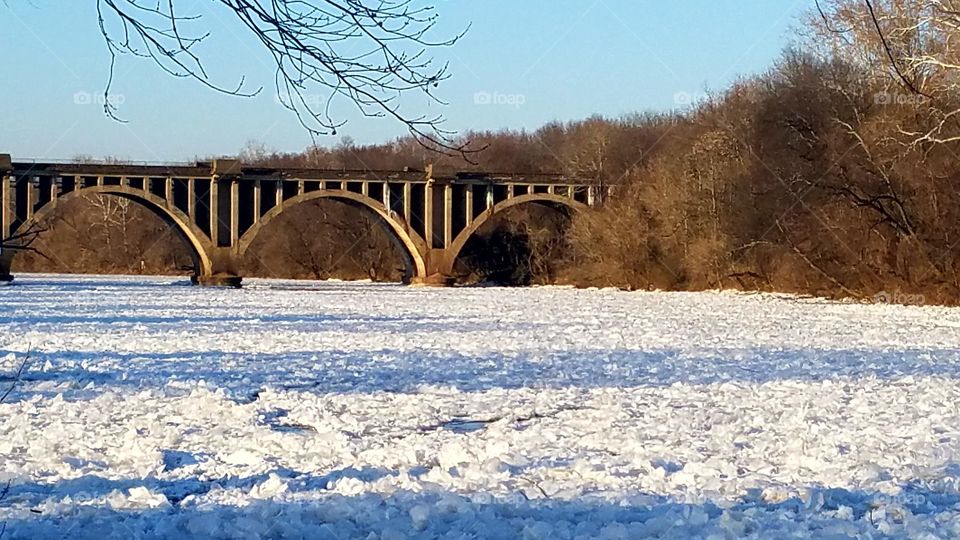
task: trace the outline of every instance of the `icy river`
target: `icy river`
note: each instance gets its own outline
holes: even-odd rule
[[[0,408],[0,538],[543,538],[957,538],[960,532],[960,309],[827,302],[783,296],[724,293],[629,293],[606,290],[469,288],[431,289],[364,283],[317,283],[249,280],[243,290],[200,289],[176,278],[85,277],[33,275],[0,289],[0,396],[27,359],[21,379]]]

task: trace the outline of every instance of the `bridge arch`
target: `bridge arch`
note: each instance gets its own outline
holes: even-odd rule
[[[295,196],[272,208],[257,221],[239,240],[239,255],[243,257],[266,226],[284,212],[296,206],[310,201],[327,198],[344,202],[371,211],[383,221],[409,257],[412,265],[413,277],[421,277],[426,275],[426,265],[425,260],[426,244],[421,237],[404,223],[393,216],[382,203],[368,196],[344,190],[318,190]]]
[[[494,217],[511,208],[527,204],[539,204],[568,209],[574,212],[579,212],[587,210],[589,206],[571,198],[552,194],[539,193],[535,194],[528,194],[510,198],[501,202],[486,210],[474,220],[472,224],[459,233],[447,250],[445,273],[452,273],[457,259],[468,242],[480,229]]]
[[[185,213],[167,204],[166,200],[141,189],[128,186],[110,185],[97,185],[99,186],[82,187],[60,196],[39,208],[30,219],[21,224],[13,234],[13,236],[28,230],[32,226],[43,221],[53,213],[57,206],[82,197],[96,194],[113,195],[134,201],[152,212],[177,230],[187,241],[196,257],[197,271],[199,275],[208,275],[212,273],[212,263],[206,234],[194,225]],[[15,251],[9,250],[7,264],[11,263]]]

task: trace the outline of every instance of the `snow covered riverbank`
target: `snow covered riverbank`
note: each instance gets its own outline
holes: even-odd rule
[[[0,377],[12,375],[27,348],[34,350],[23,382],[0,408],[0,481],[12,483],[0,506],[5,538],[65,537],[466,538],[685,538],[886,537],[951,538],[960,533],[960,309],[844,304],[757,295],[705,293],[634,293],[556,288],[516,289],[419,289],[392,285],[256,281],[240,291],[192,288],[175,279],[22,276],[17,285],[0,289]]]

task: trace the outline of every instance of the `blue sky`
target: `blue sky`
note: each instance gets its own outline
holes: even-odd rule
[[[439,61],[449,61],[452,76],[437,92],[449,105],[429,104],[417,96],[403,100],[410,112],[443,113],[447,129],[535,128],[552,120],[573,120],[596,114],[614,116],[632,112],[670,109],[707,89],[720,89],[739,76],[763,71],[792,40],[792,31],[813,0],[434,0],[442,19],[437,35],[452,35],[472,22],[471,31],[453,48],[435,52]],[[309,146],[311,139],[290,113],[275,103],[272,71],[264,57],[212,0],[177,0],[186,8],[201,13],[212,34],[202,53],[215,80],[231,87],[245,74],[249,88],[265,87],[260,97],[246,99],[212,93],[196,82],[168,77],[147,61],[127,57],[119,59],[114,91],[122,101],[118,115],[128,122],[118,123],[105,117],[97,103],[83,104],[85,95],[98,100],[108,77],[109,56],[98,30],[94,0],[19,0],[0,5],[5,27],[0,36],[0,63],[7,70],[0,105],[4,126],[0,140],[0,151],[18,158],[69,159],[77,155],[110,156],[141,161],[189,160],[193,157],[235,153],[249,141],[259,141],[276,150],[297,151]],[[319,138],[320,144],[335,144],[344,134],[360,142],[383,142],[405,133],[403,127],[388,119],[363,119],[347,101],[338,101],[333,114],[349,122],[336,137]]]

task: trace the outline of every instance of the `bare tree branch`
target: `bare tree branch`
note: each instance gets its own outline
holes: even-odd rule
[[[21,251],[25,251],[34,253],[50,261],[49,257],[33,246],[33,245],[40,235],[49,229],[38,222],[31,222],[26,229],[19,231],[4,239],[0,238],[0,250]]]
[[[12,378],[10,386],[6,390],[0,397],[0,403],[4,402],[7,399],[21,379],[22,375],[29,363],[31,356],[31,352],[29,349],[25,356],[21,362],[16,372]],[[0,499],[2,499],[1,495]]]
[[[430,35],[439,21],[432,5],[421,5],[418,0],[216,0],[216,4],[233,14],[274,64],[277,99],[314,136],[335,134],[346,122],[331,113],[337,97],[352,103],[364,116],[391,118],[403,124],[417,141],[435,151],[465,157],[473,152],[468,143],[454,138],[455,133],[442,128],[443,117],[411,114],[401,108],[398,97],[410,93],[426,96],[429,101],[444,104],[433,92],[449,76],[447,64],[435,65],[427,51],[456,44],[467,30],[450,38],[435,40]],[[211,35],[199,14],[182,14],[177,0],[97,0],[99,27],[111,55],[110,72],[104,95],[104,111],[109,117],[119,120],[111,95],[117,57],[127,54],[153,61],[170,76],[193,79],[218,93],[249,97],[259,94],[263,88],[247,89],[244,77],[234,86],[223,86],[214,81],[206,69],[200,47]],[[320,100],[309,94],[311,88],[321,88],[327,95]]]
[[[932,97],[918,89],[914,81],[910,80],[902,71],[898,60],[892,49],[884,31],[877,17],[877,13],[871,0],[863,0],[868,10],[870,18],[876,30],[884,51],[894,71],[906,87],[915,94],[929,98]]]

